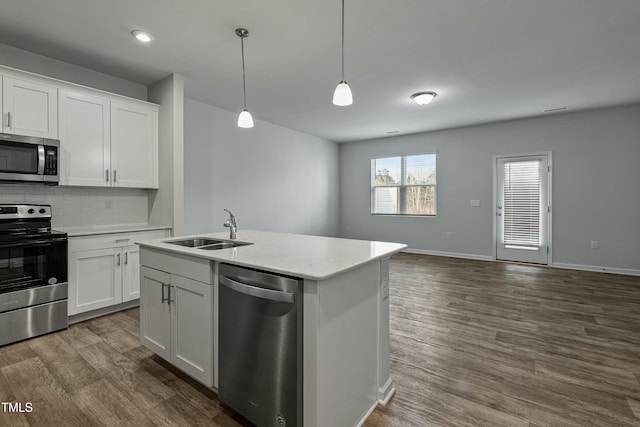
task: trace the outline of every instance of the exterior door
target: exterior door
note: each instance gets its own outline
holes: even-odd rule
[[[496,203],[495,207],[496,221],[496,259],[504,260],[545,264],[549,264],[549,248],[550,208],[549,200],[550,178],[550,153],[509,157],[496,157],[495,171],[496,181]]]

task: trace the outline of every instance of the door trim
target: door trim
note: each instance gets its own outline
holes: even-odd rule
[[[548,168],[549,166],[547,185],[547,197],[549,209],[547,213],[548,217],[547,238],[548,255],[546,264],[539,264],[550,266],[553,264],[553,242],[552,238],[553,220],[553,199],[552,195],[553,169],[552,151],[540,151],[536,152],[520,153],[515,154],[493,155],[493,162],[492,207],[492,259],[497,262],[497,223],[496,219],[497,215],[498,178],[497,163],[499,159],[514,159],[522,157],[537,156],[546,155],[548,160]]]

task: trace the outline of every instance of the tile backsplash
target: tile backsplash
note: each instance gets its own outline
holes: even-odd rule
[[[62,229],[66,227],[128,224],[148,223],[148,190],[140,189],[102,188],[68,187],[24,184],[0,184],[0,203],[20,203],[47,204],[52,206],[52,225],[54,229]]]

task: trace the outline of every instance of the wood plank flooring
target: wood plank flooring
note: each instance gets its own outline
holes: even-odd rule
[[[392,258],[390,279],[391,333],[391,369],[397,392],[386,408],[377,408],[364,425],[368,427],[423,426],[640,426],[640,277],[633,277],[511,264],[405,254]],[[72,325],[68,330],[0,348],[0,402],[32,402],[33,412],[9,413],[0,409],[0,426],[249,426],[245,420],[216,399],[216,395],[138,344],[138,308]]]
[[[640,426],[640,277],[555,269],[528,265],[488,262],[406,254],[400,254],[392,259],[390,276],[391,336],[391,370],[397,392],[387,407],[376,409],[365,425],[369,427],[400,426]]]

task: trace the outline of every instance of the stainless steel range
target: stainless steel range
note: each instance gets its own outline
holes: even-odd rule
[[[67,237],[66,233],[51,230],[51,205],[16,205],[0,204],[0,346],[62,329],[67,328]]]

